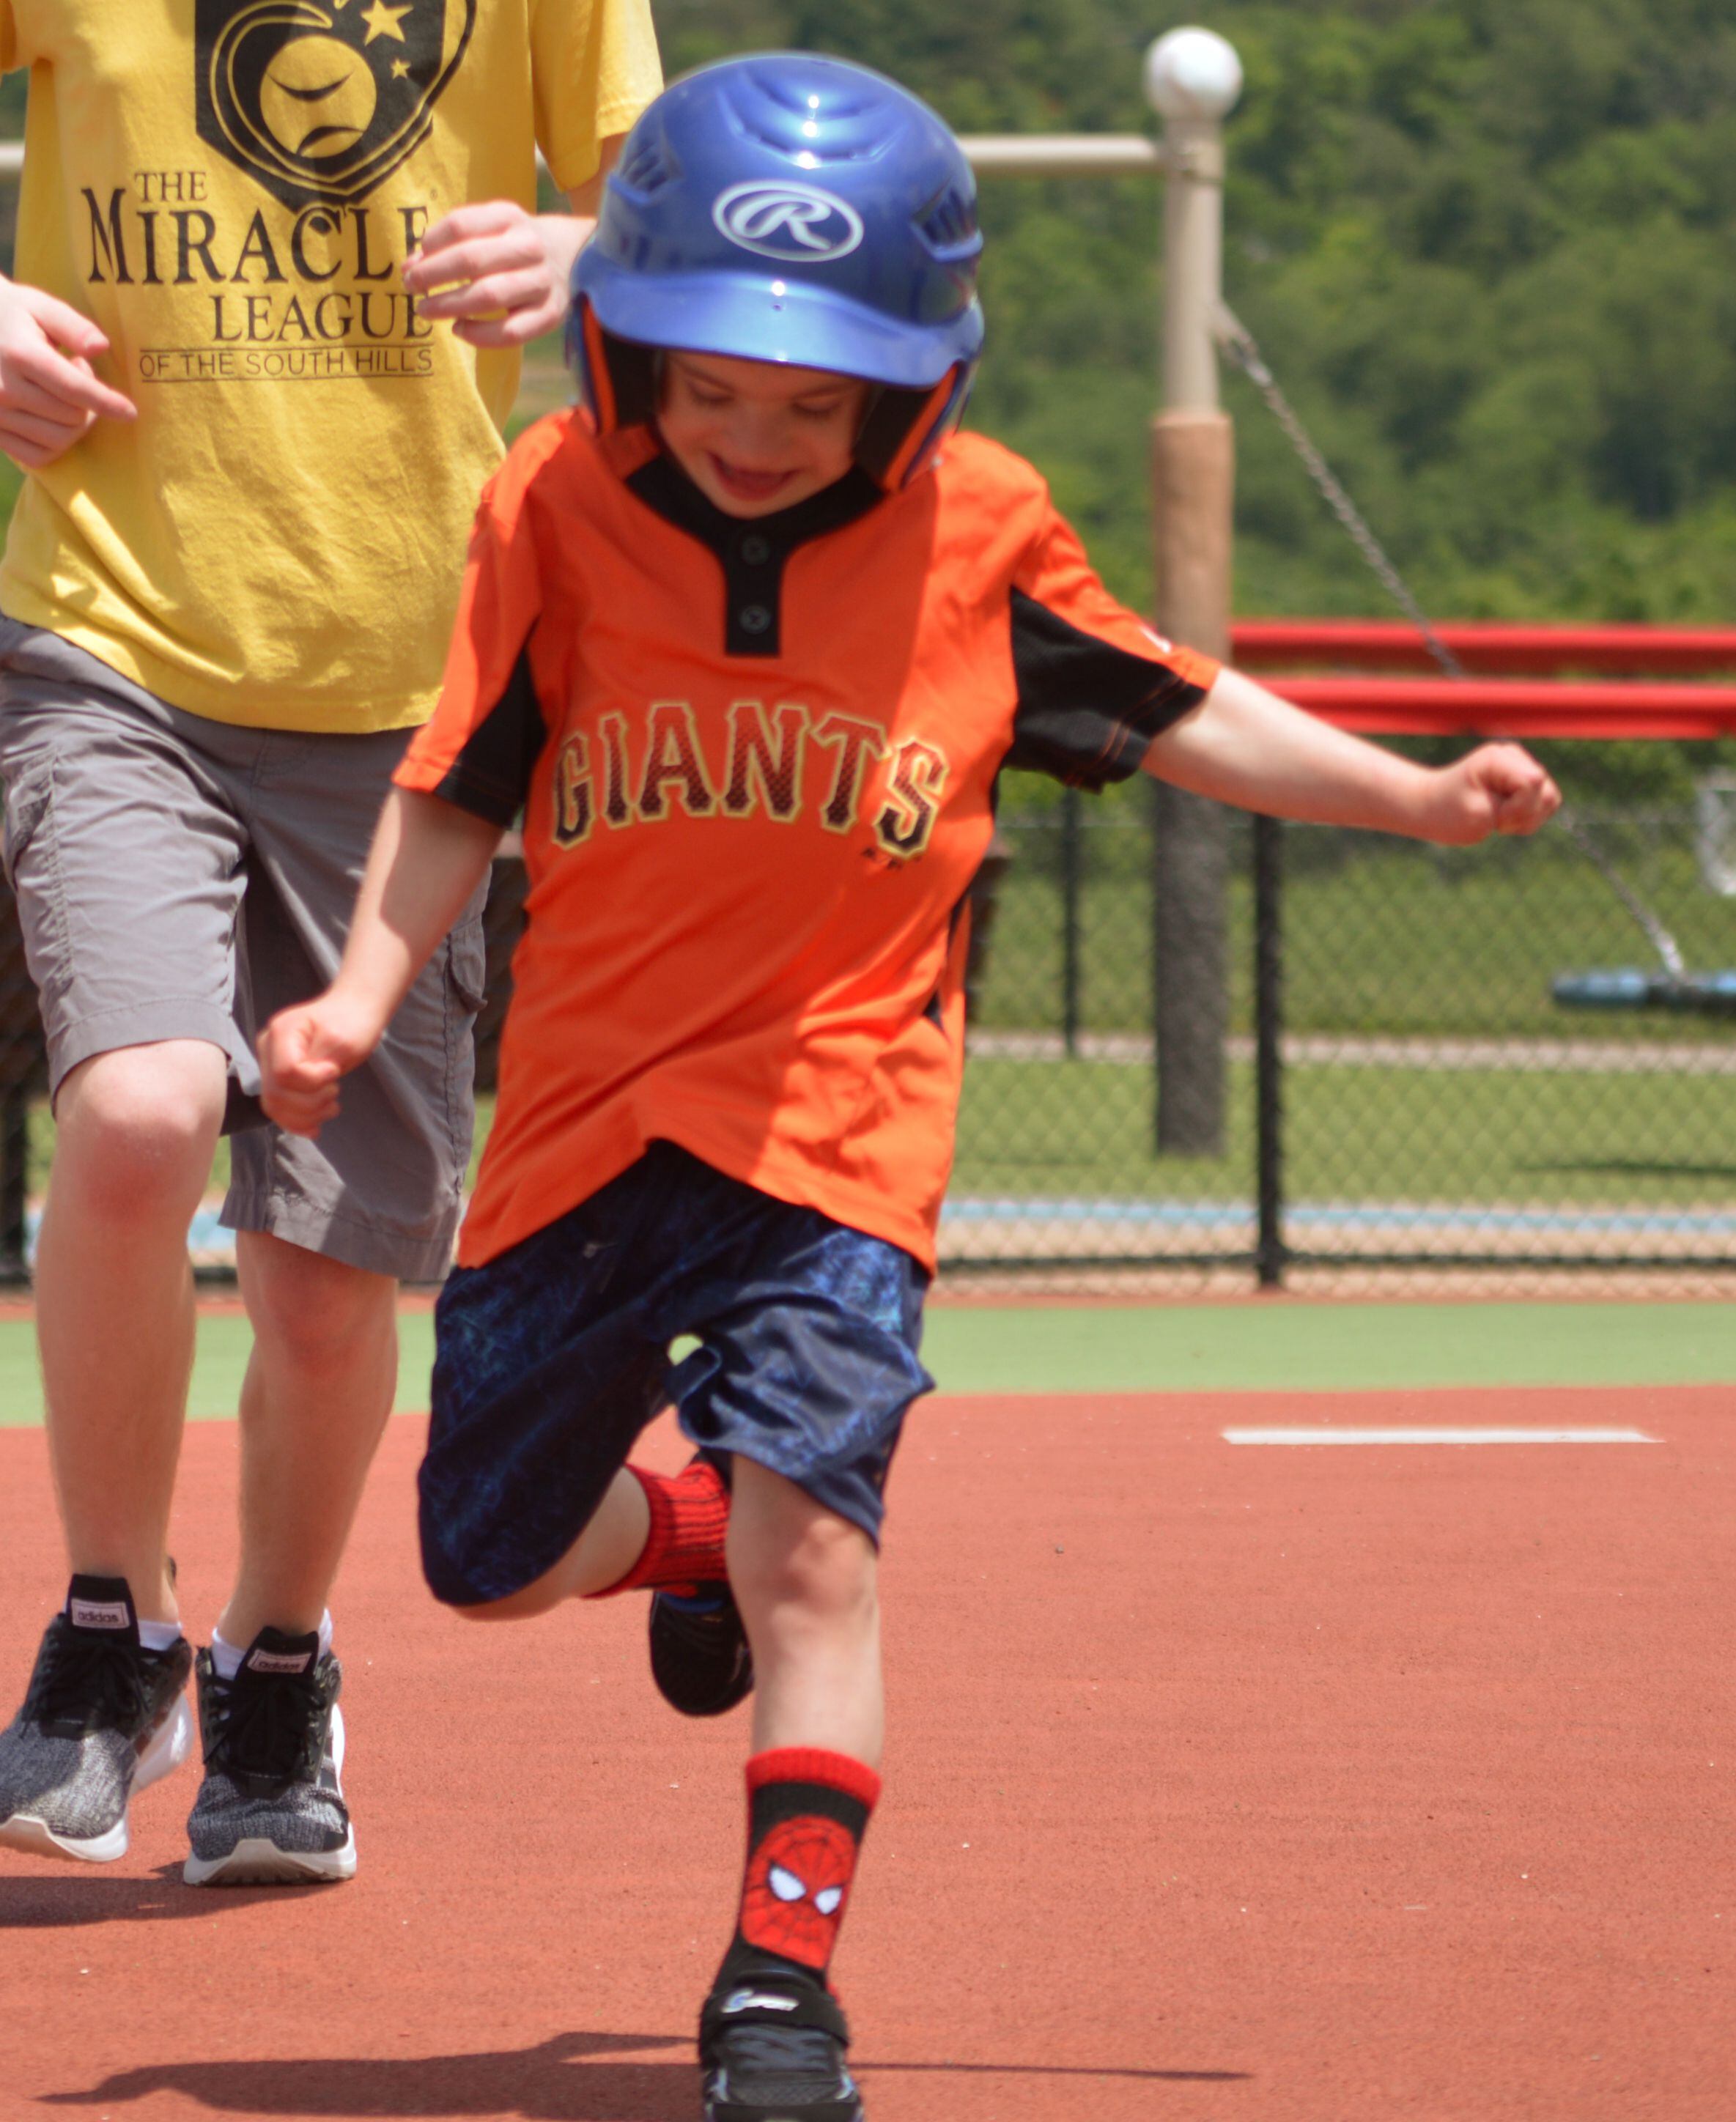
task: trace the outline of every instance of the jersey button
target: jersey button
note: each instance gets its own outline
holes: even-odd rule
[[[751,635],[762,634],[769,629],[772,623],[772,615],[769,609],[763,605],[755,604],[742,607],[738,613],[738,623],[742,631]]]
[[[747,565],[755,567],[764,566],[771,558],[772,549],[770,542],[762,535],[751,535],[743,538],[740,546],[741,559]]]

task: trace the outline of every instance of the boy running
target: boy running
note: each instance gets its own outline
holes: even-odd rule
[[[1557,800],[1542,769],[1510,746],[1430,771],[1335,731],[1152,631],[1107,595],[1032,468],[988,441],[952,432],[981,344],[974,186],[959,146],[926,106],[873,73],[817,58],[775,54],[710,67],[667,91],[630,135],[578,276],[573,333],[587,414],[554,416],[523,437],[484,498],[441,706],[396,774],[336,983],[269,1026],[264,1062],[268,1107],[288,1129],[316,1133],[522,804],[531,887],[492,1137],[440,1311],[430,1442],[420,1484],[424,1567],[438,1597],[480,1618],[538,1614],[569,1598],[651,1589],[653,1670],[677,1708],[714,1714],[756,1685],[746,1865],[734,1933],[700,2017],[706,2114],[714,2122],[852,2122],[862,2114],[828,1969],[879,1780],[883,1727],[875,1574],[886,1477],[906,1409],[929,1384],[917,1349],[962,1068],[966,889],[990,842],[995,776],[1010,764],[1095,788],[1145,768],[1198,792],[1288,814],[1464,843],[1541,824]],[[701,1456],[672,1479],[624,1464],[634,1438],[667,1395]],[[670,1342],[687,1334],[701,1345],[671,1369]]]
[[[0,745],[7,865],[41,1004],[58,1133],[35,1275],[50,1452],[73,1574],[16,1718],[0,1736],[0,1844],[43,1856],[107,1862],[126,1852],[130,1796],[185,1758],[194,1737],[167,1532],[194,1333],[186,1238],[222,1129],[234,1128],[227,1223],[255,1340],[241,1400],[241,1573],[197,1669],[204,1768],[190,1823],[189,1883],[344,1879],[355,1869],[327,1596],[395,1383],[397,1282],[444,1274],[469,1155],[471,1026],[483,961],[475,911],[437,949],[356,1085],[345,1121],[315,1147],[260,1124],[253,1029],[330,979],[391,773],[433,702],[459,587],[462,540],[517,389],[520,344],[561,320],[586,220],[535,213],[536,143],[575,209],[660,81],[646,0],[0,0],[0,67],[31,68],[16,283],[0,281],[0,446],[29,471],[0,572]]]

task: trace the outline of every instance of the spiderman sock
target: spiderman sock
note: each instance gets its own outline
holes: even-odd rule
[[[786,1967],[826,1981],[849,1892],[863,1836],[882,1785],[877,1772],[850,1757],[817,1749],[789,1748],[760,1753],[746,1764],[749,1813],[747,1858],[737,1933],[718,1974],[718,1989],[728,1989]]]
[[[727,1580],[724,1544],[728,1521],[730,1492],[716,1468],[703,1459],[696,1460],[676,1477],[663,1476],[633,1464],[627,1466],[644,1492],[650,1512],[650,1527],[644,1549],[631,1569],[615,1583],[588,1596],[602,1598],[646,1587],[693,1592],[701,1582]]]

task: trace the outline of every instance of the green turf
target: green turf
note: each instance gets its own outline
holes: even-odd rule
[[[1721,1381],[1736,1376],[1736,1308],[1717,1303],[1663,1305],[1369,1303],[1309,1306],[1280,1302],[1217,1306],[994,1308],[938,1306],[930,1311],[924,1355],[944,1389],[984,1392],[1220,1391],[1322,1391],[1542,1385],[1660,1385]]]
[[[1726,1208],[1736,1170],[1736,1077],[1658,1070],[1631,1074],[1293,1064],[1284,1073],[1286,1192],[1292,1201]],[[1153,1085],[1149,1067],[1083,1059],[1046,1061],[975,1057],[966,1074],[952,1195],[1249,1201],[1254,1189],[1252,1068],[1232,1063],[1223,1159],[1158,1157],[1150,1148]]]
[[[222,1419],[234,1415],[252,1338],[248,1321],[238,1316],[204,1317],[199,1322],[197,1356],[190,1398],[190,1411],[195,1419]],[[25,1321],[0,1322],[0,1426],[30,1426],[40,1421],[43,1405],[31,1327]],[[426,1409],[433,1352],[433,1317],[426,1311],[402,1313],[400,1322],[401,1353],[398,1405],[400,1409]]]
[[[1662,1385],[1726,1381],[1736,1373],[1736,1309],[1725,1305],[1458,1304],[981,1307],[937,1306],[930,1310],[924,1355],[943,1391],[1026,1393],[1231,1390],[1309,1391],[1541,1385]],[[242,1318],[204,1319],[190,1405],[199,1419],[233,1414],[250,1337]],[[0,1425],[24,1426],[40,1421],[40,1393],[29,1325],[0,1324]],[[399,1408],[424,1409],[433,1344],[431,1316],[424,1311],[404,1314]]]

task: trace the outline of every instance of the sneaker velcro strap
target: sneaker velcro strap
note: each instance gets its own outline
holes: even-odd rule
[[[834,1997],[818,1983],[779,1975],[749,1975],[714,1991],[703,2008],[700,2034],[702,2049],[728,2028],[753,2025],[820,2029],[848,2048],[850,2038],[845,2015]]]

